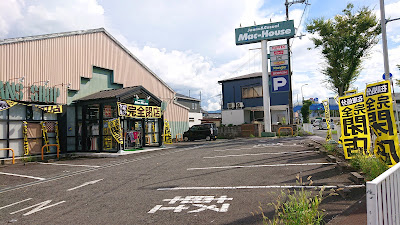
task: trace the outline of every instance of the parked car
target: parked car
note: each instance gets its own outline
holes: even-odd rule
[[[313,127],[319,127],[320,124],[322,120],[321,118],[317,118],[310,123],[313,124]]]
[[[196,140],[205,139],[208,141],[217,139],[218,132],[218,128],[216,127],[215,123],[204,123],[206,124],[194,125],[187,131],[185,133],[184,131],[183,138],[185,141],[191,141]]]
[[[325,118],[323,118],[319,124],[319,128],[317,129],[327,129],[327,123]],[[334,127],[333,119],[330,119],[330,123],[329,123],[330,125],[330,127],[333,131]]]

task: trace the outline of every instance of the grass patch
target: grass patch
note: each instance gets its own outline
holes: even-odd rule
[[[356,169],[364,173],[366,177],[367,180],[373,180],[388,169],[389,169],[389,167],[386,163],[379,159],[374,156],[370,156],[359,154],[355,154],[350,161],[351,166]]]
[[[322,145],[326,150],[328,153],[335,154],[335,155],[339,153],[339,152],[335,144],[332,144],[326,143]]]
[[[261,206],[259,206],[263,220],[263,224],[268,225],[286,224],[307,225],[311,224],[316,225],[323,224],[323,220],[324,214],[323,210],[319,208],[322,200],[329,196],[333,195],[337,195],[333,190],[326,196],[323,195],[325,188],[322,188],[316,193],[312,191],[302,188],[299,190],[287,191],[283,191],[282,190],[275,203],[268,203],[274,207],[275,214],[272,220],[266,217]],[[307,184],[303,184],[302,179],[298,174],[296,177],[297,179],[296,184],[306,186]],[[308,185],[312,185],[311,175],[307,178]]]
[[[332,130],[331,133],[333,134],[337,134],[337,130]]]

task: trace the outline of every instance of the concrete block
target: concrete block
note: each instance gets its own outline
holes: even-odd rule
[[[327,160],[330,162],[336,163],[337,161],[336,157],[332,155],[327,155]]]
[[[356,184],[361,184],[365,182],[364,177],[362,176],[357,172],[351,172],[350,175],[350,180],[351,180]]]

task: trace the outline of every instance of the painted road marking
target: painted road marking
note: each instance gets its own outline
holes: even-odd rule
[[[179,212],[190,209],[191,206],[196,208],[187,212],[188,213],[196,213],[204,211],[209,210],[217,212],[227,212],[229,208],[230,204],[224,201],[232,201],[234,198],[229,198],[225,195],[219,197],[211,196],[185,196],[187,197],[176,196],[171,199],[166,199],[162,200],[169,203],[167,204],[170,205],[179,204],[176,206],[169,206],[157,205],[151,209],[148,213],[154,213],[158,211],[172,211],[176,213]],[[218,208],[218,204],[222,204],[220,208]],[[210,204],[214,202],[214,204]]]
[[[218,158],[234,157],[251,156],[267,155],[271,155],[288,154],[292,154],[309,153],[313,153],[316,151],[302,151],[298,152],[275,152],[261,153],[249,154],[231,155],[216,156],[210,157],[202,157],[205,158],[209,159]]]
[[[0,210],[14,205],[27,201],[31,200],[33,198],[27,198],[27,199],[19,201],[20,202],[16,202],[2,207],[0,207]]]
[[[254,149],[252,148],[241,148],[237,149],[231,149],[217,150],[213,150],[216,151],[222,151],[220,152],[227,151],[234,151],[247,150]]]
[[[22,215],[26,216],[40,211],[46,209],[63,203],[67,201],[61,201],[57,203],[50,205],[48,205],[48,204],[52,202],[52,200],[49,200],[42,202],[25,208],[14,212],[10,213],[11,215],[27,210],[31,208],[34,208],[28,212]],[[48,206],[46,206],[47,204]]]
[[[80,167],[85,167],[94,168],[98,168],[101,166],[85,165],[80,165],[70,164],[54,163],[44,163],[40,162],[39,164],[48,165],[52,165],[65,166]]]
[[[28,178],[40,180],[47,180],[44,178],[36,177],[25,175],[16,174],[10,173],[0,172],[0,174],[14,176]]]
[[[201,170],[218,169],[222,169],[241,168],[249,168],[268,167],[273,167],[292,166],[306,166],[325,165],[336,165],[336,163],[303,163],[301,164],[276,164],[258,165],[240,166],[241,165],[234,166],[230,166],[212,167],[194,168],[189,168],[186,170]]]
[[[98,182],[103,180],[104,179],[101,179],[97,180],[91,181],[84,183],[83,184],[73,188],[68,189],[67,191],[71,191],[85,186],[97,183]]]
[[[184,187],[164,188],[159,188],[156,190],[161,191],[165,191],[186,190],[230,190],[251,189],[299,189],[303,188],[310,189],[321,188],[330,189],[335,188],[333,189],[342,188],[362,188],[366,186],[364,185],[356,185],[338,186],[334,185],[316,186],[310,186],[290,185],[270,185],[268,186],[242,186],[222,187]]]

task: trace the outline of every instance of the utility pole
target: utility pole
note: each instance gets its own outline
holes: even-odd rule
[[[289,123],[292,124],[294,123],[293,118],[293,109],[292,90],[292,82],[291,75],[292,77],[291,60],[291,53],[289,40],[290,40],[289,38],[285,40],[287,40],[288,52],[288,56],[289,74],[289,100],[288,98],[289,104]],[[296,3],[303,3],[306,1],[304,0],[295,0],[292,2],[288,2],[288,0],[285,0],[286,12],[286,19],[288,22],[289,18],[289,6]]]
[[[380,10],[381,18],[382,36],[382,42],[383,50],[384,64],[385,80],[389,80],[390,78],[389,74],[390,76],[388,57],[387,36],[386,31],[386,26],[385,11],[384,0],[380,0]]]
[[[268,68],[267,47],[267,40],[263,40],[261,41],[262,61],[262,79],[263,97],[264,117],[264,131],[267,132],[271,132],[271,120],[270,105],[269,84]]]

